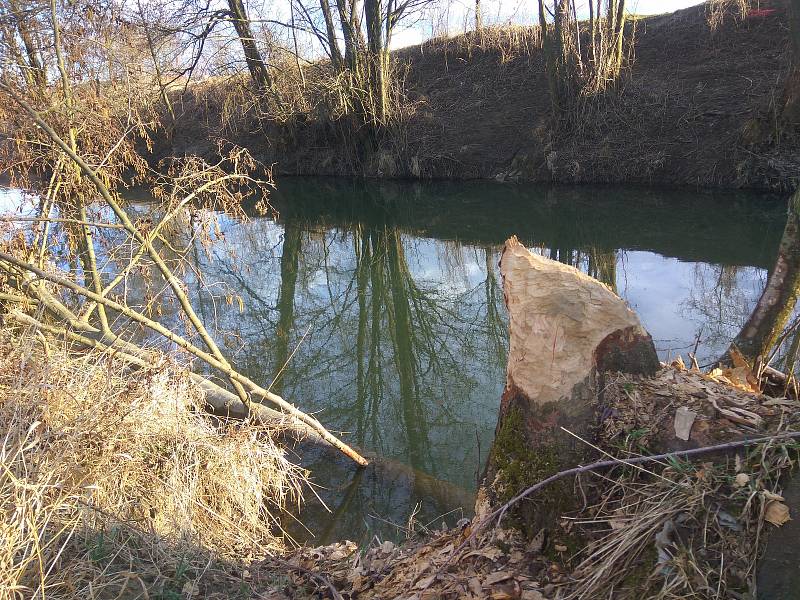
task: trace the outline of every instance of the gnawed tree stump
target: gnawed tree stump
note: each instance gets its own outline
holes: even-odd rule
[[[603,390],[603,373],[609,371],[653,375],[660,367],[651,337],[624,301],[603,284],[572,267],[532,254],[513,236],[506,242],[500,263],[505,299],[509,315],[510,344],[506,387],[502,397],[495,441],[489,456],[480,503],[488,499],[492,504],[505,501],[523,489],[559,471],[575,466],[588,458],[590,448],[560,428],[563,427],[591,442],[596,410]],[[534,502],[525,504],[518,509],[519,524],[532,535],[562,512],[574,507],[573,483],[565,480],[561,486],[555,485]]]

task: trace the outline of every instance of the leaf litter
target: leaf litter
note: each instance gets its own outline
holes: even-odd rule
[[[700,463],[676,460],[647,469],[657,476],[627,466],[596,474],[576,492],[586,494],[586,507],[578,513],[565,515],[554,528],[527,539],[505,519],[500,525],[480,532],[458,557],[454,553],[486,512],[480,509],[471,523],[464,520],[458,527],[410,539],[399,545],[377,540],[364,551],[351,542],[296,550],[287,560],[306,570],[326,575],[344,598],[544,600],[591,598],[752,598],[756,560],[771,530],[790,521],[790,510],[781,495],[781,476],[797,463],[797,449],[793,441],[786,440],[752,447]],[[598,447],[621,458],[723,443],[758,434],[797,429],[800,424],[792,401],[762,395],[741,365],[705,374],[677,362],[666,366],[654,378],[609,373],[598,413],[605,417],[598,427]],[[329,592],[300,571],[291,574],[293,588],[329,598]],[[690,416],[676,429],[676,413]]]

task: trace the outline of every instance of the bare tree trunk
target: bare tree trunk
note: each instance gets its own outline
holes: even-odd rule
[[[622,63],[622,58],[624,31],[624,20],[625,0],[618,0],[617,10],[614,16],[613,41],[614,45],[613,47],[614,57],[611,66],[611,75],[615,78],[619,73]]]
[[[242,0],[228,0],[228,6],[233,18],[233,23],[242,46],[248,69],[254,82],[259,89],[265,90],[271,87],[272,83],[267,66],[255,41],[249,20],[244,7]]]
[[[589,58],[593,66],[596,64],[596,47],[595,18],[593,0],[589,0],[588,4],[589,8],[589,18],[590,40],[590,53]]]
[[[137,6],[142,26],[150,55],[153,62],[156,78],[156,82],[159,88],[161,98],[173,122],[175,121],[175,115],[173,107],[168,95],[164,82],[158,54],[150,25],[147,21],[144,9],[142,6],[141,0],[137,0]]]
[[[320,0],[320,5],[324,18],[328,40],[330,56],[333,67],[336,72],[340,72],[344,66],[342,56],[337,39],[331,10],[329,0]]]
[[[372,108],[374,115],[378,122],[383,123],[387,116],[388,102],[386,70],[386,59],[384,49],[383,20],[384,8],[381,0],[365,0],[364,7],[367,35],[367,61],[369,90],[371,98]]]
[[[358,65],[359,54],[363,44],[358,26],[357,14],[355,1],[343,0],[336,0],[345,48],[344,61],[348,68],[357,76],[359,71],[359,63]]]
[[[30,16],[26,14],[20,7],[16,0],[9,0],[9,8],[14,19],[15,24],[27,56],[29,67],[36,85],[43,89],[47,84],[46,74],[39,49],[36,40],[35,34],[29,25],[31,20]]]
[[[538,0],[539,18],[539,24],[541,33],[543,50],[546,66],[546,70],[552,110],[554,114],[558,114],[560,109],[559,71],[558,67],[557,54],[554,42],[555,33],[549,29],[546,19],[546,12],[544,0]]]
[[[760,356],[765,356],[773,347],[792,313],[797,301],[800,288],[800,188],[789,201],[787,220],[774,266],[771,271],[765,288],[747,322],[732,343],[749,360],[754,361]]]
[[[483,23],[481,7],[480,0],[475,0],[475,32],[481,32],[483,28]]]

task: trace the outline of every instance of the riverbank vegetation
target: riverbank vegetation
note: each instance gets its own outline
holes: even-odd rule
[[[418,46],[391,51],[393,117],[382,125],[352,112],[347,95],[331,82],[327,61],[283,65],[285,110],[252,101],[245,78],[225,75],[188,89],[179,133],[162,151],[214,152],[204,140],[215,135],[237,140],[281,173],[423,178],[479,178],[571,182],[625,182],[742,187],[793,191],[797,181],[796,124],[791,115],[792,82],[789,2],[776,2],[758,7],[727,2],[689,8],[672,14],[640,18],[626,13],[622,30],[614,22],[621,6],[604,4],[592,15],[578,13],[570,3],[545,4],[546,25],[494,27],[431,39]]]
[[[277,429],[224,420],[214,423],[205,416],[203,395],[183,367],[166,357],[132,377],[129,363],[110,352],[82,350],[44,331],[6,325],[0,331],[0,425],[3,441],[0,457],[0,503],[4,515],[0,531],[0,592],[4,598],[86,598],[143,597],[180,598],[216,589],[248,597],[242,573],[248,562],[285,549],[278,525],[282,511],[300,501],[304,473],[291,463],[276,440]]]
[[[796,85],[797,20],[790,0],[762,2],[719,0],[666,15],[638,18],[623,1],[580,4],[559,0],[538,2],[538,23],[529,26],[467,25],[463,34],[437,36],[419,45],[392,51],[392,42],[404,26],[425,21],[442,8],[431,0],[394,3],[292,1],[286,16],[264,7],[247,9],[234,1],[207,6],[190,3],[123,3],[98,10],[90,6],[55,7],[62,41],[61,63],[54,53],[51,5],[38,2],[24,8],[9,0],[0,37],[8,58],[4,74],[31,102],[52,85],[75,116],[87,115],[82,106],[98,108],[84,126],[107,122],[111,114],[127,124],[150,167],[173,155],[197,155],[216,163],[220,140],[243,147],[280,173],[426,178],[488,178],[572,182],[632,182],[793,190],[798,180]],[[19,126],[12,117],[3,127],[8,131]],[[129,138],[115,153],[121,160]]]

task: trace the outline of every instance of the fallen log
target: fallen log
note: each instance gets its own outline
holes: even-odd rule
[[[570,266],[530,253],[514,236],[506,242],[500,262],[505,301],[508,309],[510,342],[506,385],[501,401],[495,441],[491,449],[478,504],[488,501],[490,505],[503,504],[523,490],[564,470],[587,461],[587,446],[577,438],[590,439],[597,406],[602,403],[604,373],[608,371],[653,375],[660,367],[651,337],[622,299],[603,284]],[[557,515],[571,509],[576,495],[560,483],[553,486],[536,507],[518,506],[516,512],[522,527],[532,535]]]
[[[317,430],[290,414],[275,410],[256,402],[245,403],[235,394],[197,373],[189,372],[189,377],[203,392],[209,411],[218,416],[240,419],[250,418],[255,422],[285,431],[298,440],[307,440],[316,444],[325,444],[329,443]],[[132,344],[117,339],[109,342],[62,327],[58,327],[42,322],[19,310],[11,310],[5,317],[20,324],[41,330],[88,348],[92,348],[109,353],[118,359],[139,368],[152,368],[157,359],[142,349]]]

